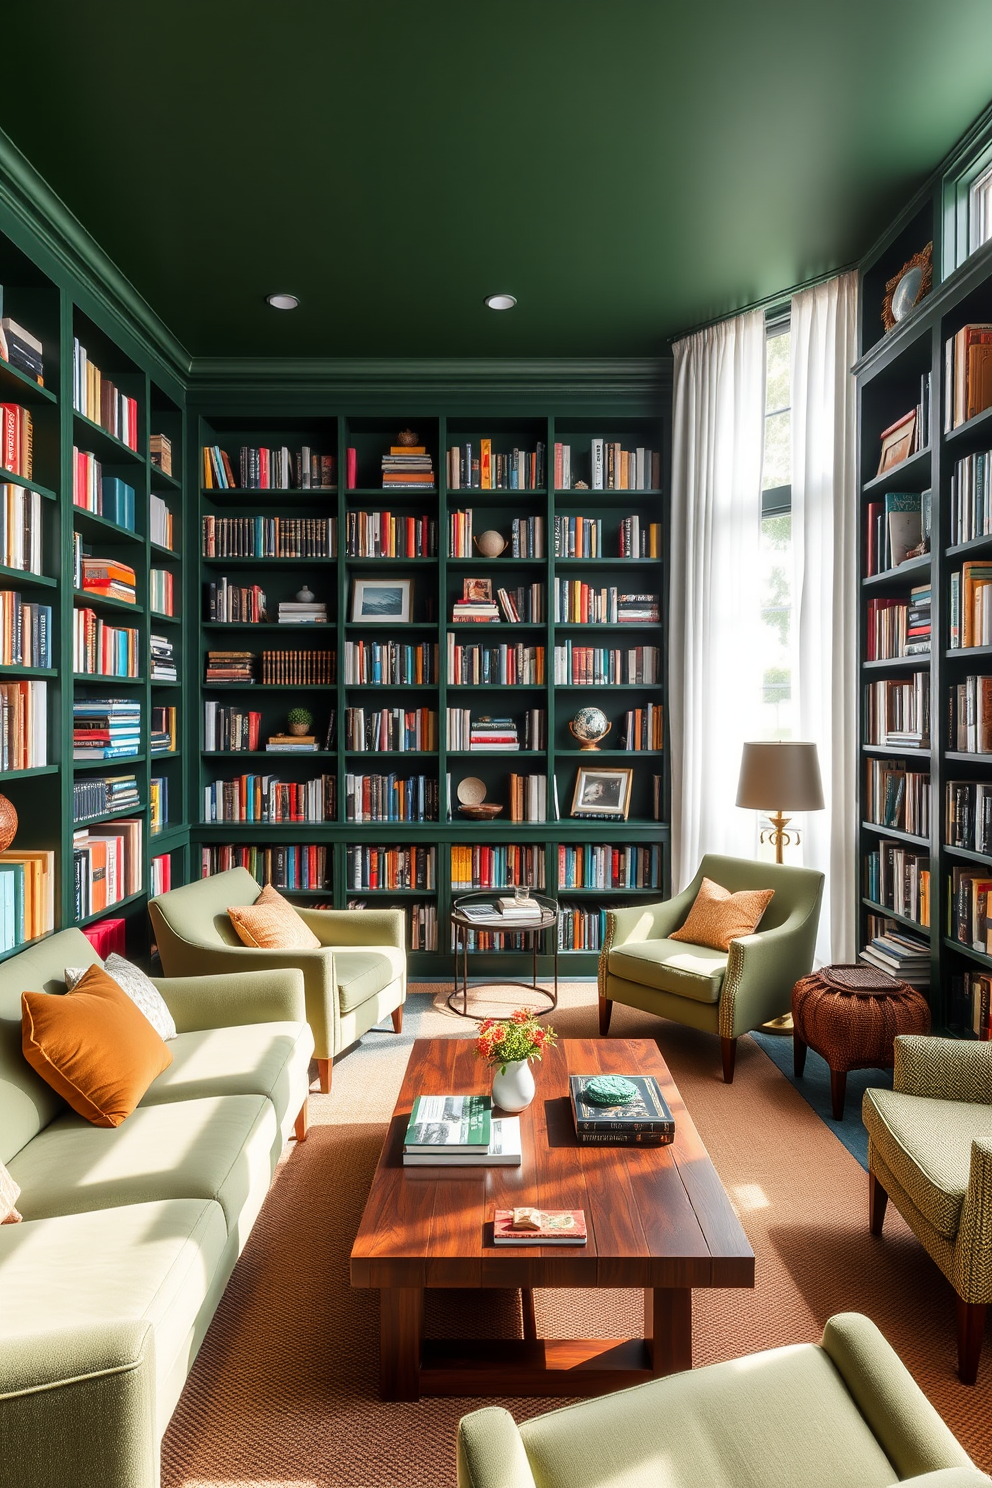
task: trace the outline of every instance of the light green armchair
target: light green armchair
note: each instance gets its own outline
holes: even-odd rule
[[[707,854],[692,882],[672,900],[608,911],[606,936],[599,963],[599,1015],[601,1035],[607,1036],[614,1000],[721,1037],[724,1079],[733,1082],[737,1037],[790,1010],[792,985],[812,969],[824,876],[817,871]],[[685,921],[704,876],[731,892],[753,889],[775,890],[756,933],[733,941],[726,953],[669,938]]]
[[[878,1488],[897,1483],[914,1488],[988,1488],[992,1480],[976,1468],[873,1323],[858,1314],[840,1314],[827,1322],[820,1345],[804,1344],[781,1348],[675,1375],[530,1419],[518,1428],[507,1410],[493,1406],[462,1417],[457,1434],[458,1488],[705,1488]]]
[[[880,1237],[889,1197],[957,1293],[959,1378],[967,1385],[976,1381],[988,1308],[992,1301],[992,1044],[903,1034],[895,1038],[893,1089],[868,1089],[863,1096],[863,1120],[869,1136],[869,1217],[871,1233]]]
[[[149,912],[164,972],[171,977],[248,970],[299,968],[304,976],[307,1021],[313,1033],[322,1092],[331,1090],[332,1059],[389,1013],[396,1033],[401,1030],[407,983],[404,913],[400,910],[314,910],[301,907],[298,912],[321,943],[320,950],[281,950],[246,947],[239,939],[227,913],[230,907],[253,905],[261,889],[247,869],[236,868],[187,885],[150,900]]]

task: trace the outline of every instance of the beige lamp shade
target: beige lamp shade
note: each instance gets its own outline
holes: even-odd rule
[[[786,813],[824,809],[824,803],[816,745],[811,742],[748,742],[744,743],[736,806],[768,812],[774,811]]]

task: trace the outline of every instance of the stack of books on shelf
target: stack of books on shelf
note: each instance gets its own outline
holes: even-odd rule
[[[868,601],[867,630],[866,634],[867,660],[893,659],[905,656],[929,654],[931,625],[930,608],[931,589],[929,583],[911,590],[910,601],[885,598],[873,598]]]
[[[0,853],[0,950],[7,951],[55,930],[55,853],[50,850],[29,851],[12,849]]]
[[[217,781],[204,787],[203,822],[289,823],[333,821],[336,817],[336,779],[332,774],[297,782],[285,782],[274,776],[249,774],[226,781]]]
[[[350,685],[428,685],[438,682],[438,646],[434,643],[419,643],[415,645],[403,643],[363,640],[345,643],[344,682]]]
[[[953,650],[992,645],[992,561],[977,561],[965,562],[960,571],[950,574],[950,645]]]
[[[255,684],[254,672],[256,655],[249,651],[208,651],[205,678],[207,683],[222,684],[233,683],[245,686]]]
[[[205,514],[202,519],[202,556],[210,558],[239,557],[262,558],[332,558],[337,556],[336,517],[302,518],[267,517],[259,514],[254,516],[223,518]]]
[[[75,608],[73,612],[73,670],[78,674],[91,674],[131,678],[140,676],[140,633],[134,627],[118,627],[107,622],[90,608]]]
[[[465,580],[467,596],[454,600],[452,606],[452,622],[499,623],[500,617],[499,606],[492,600],[491,585],[486,581],[477,581]],[[478,587],[480,583],[488,590],[488,598],[482,597],[484,591]]]
[[[663,705],[650,703],[645,707],[629,710],[624,714],[618,741],[618,748],[631,752],[646,751],[660,751],[663,747]]]
[[[589,487],[594,490],[656,490],[660,488],[661,453],[642,447],[629,451],[623,449],[620,442],[594,438],[590,441],[589,462]],[[571,445],[557,442],[554,447],[554,483],[556,491],[572,489],[577,483],[573,462]]]
[[[480,845],[452,845],[450,851],[451,888],[456,891],[485,890],[527,884],[538,890],[545,888],[545,854],[543,845],[524,845],[516,844]]]
[[[484,716],[473,719],[469,709],[447,708],[447,749],[453,751],[518,752],[520,747],[517,724],[513,718]]]
[[[174,655],[173,643],[167,637],[151,634],[149,638],[150,654],[150,675],[152,681],[166,681],[175,682],[178,675]]]
[[[213,701],[205,700],[203,705],[204,719],[204,736],[203,747],[205,752],[253,752],[259,749],[261,713],[237,706],[225,706]],[[314,747],[311,739],[309,750]]]
[[[947,746],[950,750],[967,753],[992,753],[992,675],[972,675],[949,689],[950,708]]]
[[[515,894],[501,895],[497,898],[496,907],[499,914],[506,919],[511,920],[540,922],[544,912],[539,902],[531,897],[528,892],[526,897],[518,898]]]
[[[88,556],[81,553],[79,560],[79,589],[95,596],[114,599],[133,605],[136,601],[136,579],[134,567],[118,561]]]
[[[150,873],[149,896],[154,897],[169,892],[172,886],[172,864],[171,855],[167,853],[152,858],[150,865]]]
[[[981,1041],[989,1041],[992,1036],[992,973],[977,970],[951,976],[948,1014],[950,1028],[954,1031],[968,1031]]]
[[[374,557],[407,558],[434,557],[437,553],[437,521],[425,515],[417,517],[392,514],[388,511],[349,511],[345,518],[345,554],[349,557]]]
[[[331,709],[326,730],[321,735],[323,742],[319,744],[316,734],[273,734],[268,737],[265,748],[266,752],[281,753],[312,753],[322,749],[328,751],[332,750],[336,715],[336,711]]]
[[[957,461],[953,469],[950,488],[950,543],[954,545],[992,534],[992,450],[970,455]]]
[[[149,444],[151,464],[167,475],[172,476],[172,446],[169,437],[161,433],[150,435]]]
[[[416,890],[433,891],[436,886],[436,850],[435,846],[382,847],[375,845],[349,845],[347,849],[347,885],[350,890]]]
[[[643,889],[660,887],[662,882],[662,854],[660,846],[639,847],[627,845],[622,847],[591,843],[578,845],[559,844],[558,853],[558,882],[561,888],[632,888]]]
[[[99,425],[108,433],[117,438],[135,452],[138,448],[138,405],[136,400],[117,388],[113,382],[102,376],[98,367],[89,360],[86,350],[75,337],[73,347],[73,382],[72,397],[74,410]]]
[[[141,717],[140,704],[135,700],[119,698],[76,698],[73,703],[73,757],[77,760],[122,758],[138,754],[140,745]]]
[[[400,445],[391,447],[382,457],[382,489],[403,490],[434,490],[434,476],[432,458],[426,447],[418,445]]]
[[[866,744],[891,748],[928,748],[930,744],[930,673],[926,672],[913,672],[909,678],[889,679],[865,683]]]
[[[207,618],[210,622],[243,624],[265,622],[268,618],[266,594],[259,584],[239,585],[225,577],[206,585]]]
[[[363,775],[348,772],[344,778],[345,820],[357,822],[386,821],[422,822],[438,820],[438,784],[436,779],[422,775],[400,779],[393,773],[386,775]]]
[[[350,707],[345,710],[345,749],[358,752],[433,752],[438,749],[436,711],[424,708],[411,710],[399,708],[370,710],[360,707]]]
[[[16,681],[0,681],[0,770],[7,771],[44,767],[47,763],[48,696],[46,680],[20,680]]]
[[[114,822],[92,826],[73,833],[73,860],[75,891],[75,912],[78,920],[99,913],[142,889],[142,855],[143,821],[139,818],[120,818]]]
[[[866,576],[872,576],[896,568],[909,559],[930,551],[932,508],[932,491],[928,489],[922,492],[901,493],[889,492],[880,500],[868,502],[867,510]]]
[[[867,779],[865,799],[866,819],[873,823],[924,837],[929,836],[929,808],[930,772],[914,772],[898,761],[867,758],[865,762]]]
[[[201,876],[206,877],[237,867],[247,868],[256,881],[264,885],[271,883],[276,889],[305,892],[319,892],[329,887],[329,849],[321,844],[250,846],[220,844],[203,846],[201,850]]]
[[[151,709],[150,730],[150,754],[175,753],[178,748],[177,736],[178,718],[178,709],[173,705],[167,706],[156,706]]]
[[[492,1117],[492,1099],[487,1096],[417,1096],[414,1101],[403,1144],[403,1166],[451,1166],[519,1165],[522,1159],[519,1117]]]
[[[16,591],[0,590],[0,664],[50,669],[52,665],[52,606],[27,601]]]
[[[83,776],[73,782],[73,820],[78,823],[99,816],[122,810],[137,810],[140,805],[140,794],[136,775],[130,774],[110,777]]]
[[[581,646],[569,641],[554,647],[554,680],[556,684],[581,686],[620,685],[653,685],[661,681],[660,650],[654,646],[635,647],[627,649]]]
[[[992,857],[992,783],[950,780],[945,783],[945,841],[948,846],[967,850]]]
[[[14,403],[0,403],[0,463],[8,472],[30,479],[33,474],[33,422],[30,410]]]
[[[332,650],[295,649],[291,650],[263,650],[262,655],[262,685],[329,686],[336,681],[336,653]]]
[[[866,854],[864,861],[865,895],[875,903],[923,926],[930,926],[930,860],[899,841],[882,838],[874,850]]]
[[[951,871],[951,935],[958,942],[984,955],[992,955],[992,912],[989,907],[992,893],[992,872],[974,865],[966,867],[953,867]]]
[[[172,573],[167,570],[152,568],[149,575],[149,591],[150,607],[153,612],[170,616],[174,615],[174,585]]]
[[[43,344],[40,340],[11,317],[3,317],[0,321],[0,357],[39,385],[44,385],[44,359]]]
[[[40,493],[12,483],[0,483],[0,563],[9,568],[18,569],[38,575],[42,574],[42,550],[43,544],[42,499]]]
[[[278,623],[302,625],[328,623],[327,602],[279,601],[277,615]],[[264,595],[262,595],[262,606],[264,611]]]
[[[627,1074],[621,1077],[636,1087],[638,1094],[623,1104],[605,1107],[589,1098],[587,1088],[594,1076],[569,1075],[571,1105],[578,1145],[615,1146],[662,1146],[674,1142],[676,1129],[674,1117],[654,1077]]]
[[[162,831],[169,821],[168,797],[168,777],[161,777],[151,777],[149,781],[149,822],[150,832],[154,834]]]
[[[159,546],[170,550],[174,550],[174,532],[173,515],[166,501],[152,492],[149,497],[149,536],[151,541]]]
[[[492,452],[492,439],[482,439],[477,443],[450,447],[447,457],[447,483],[449,490],[468,489],[541,490],[546,484],[546,445],[537,440],[535,450],[528,452],[515,447],[509,453]]]
[[[869,943],[860,953],[860,960],[916,988],[926,990],[930,983],[930,947],[927,942],[910,933],[904,933],[891,921],[882,916],[869,915],[868,920],[868,933],[872,937]]]
[[[948,432],[992,406],[992,323],[968,323],[945,342],[944,417],[944,432]]]
[[[660,614],[658,593],[634,594],[620,593],[615,586],[592,587],[581,580],[555,579],[555,620],[560,623],[583,624],[641,624],[658,623]]]
[[[542,822],[547,820],[546,800],[547,790],[547,776],[543,774],[523,774],[510,773],[508,783],[509,805],[509,818],[511,822]]]

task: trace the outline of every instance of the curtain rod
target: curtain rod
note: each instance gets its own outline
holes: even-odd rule
[[[697,323],[665,339],[669,345],[697,332],[754,310],[781,309],[782,313],[787,313],[792,296],[800,291],[814,287],[842,274],[858,268],[858,262],[854,261],[811,277],[788,288],[780,290],[725,313]]]

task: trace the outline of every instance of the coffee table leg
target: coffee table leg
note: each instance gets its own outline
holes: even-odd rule
[[[415,1401],[420,1399],[420,1372],[423,1319],[423,1288],[384,1288],[380,1290],[380,1396],[385,1401]]]
[[[645,1326],[644,1335],[648,1345],[654,1375],[658,1377],[690,1369],[692,1365],[692,1294],[689,1288],[658,1288],[645,1290]]]

